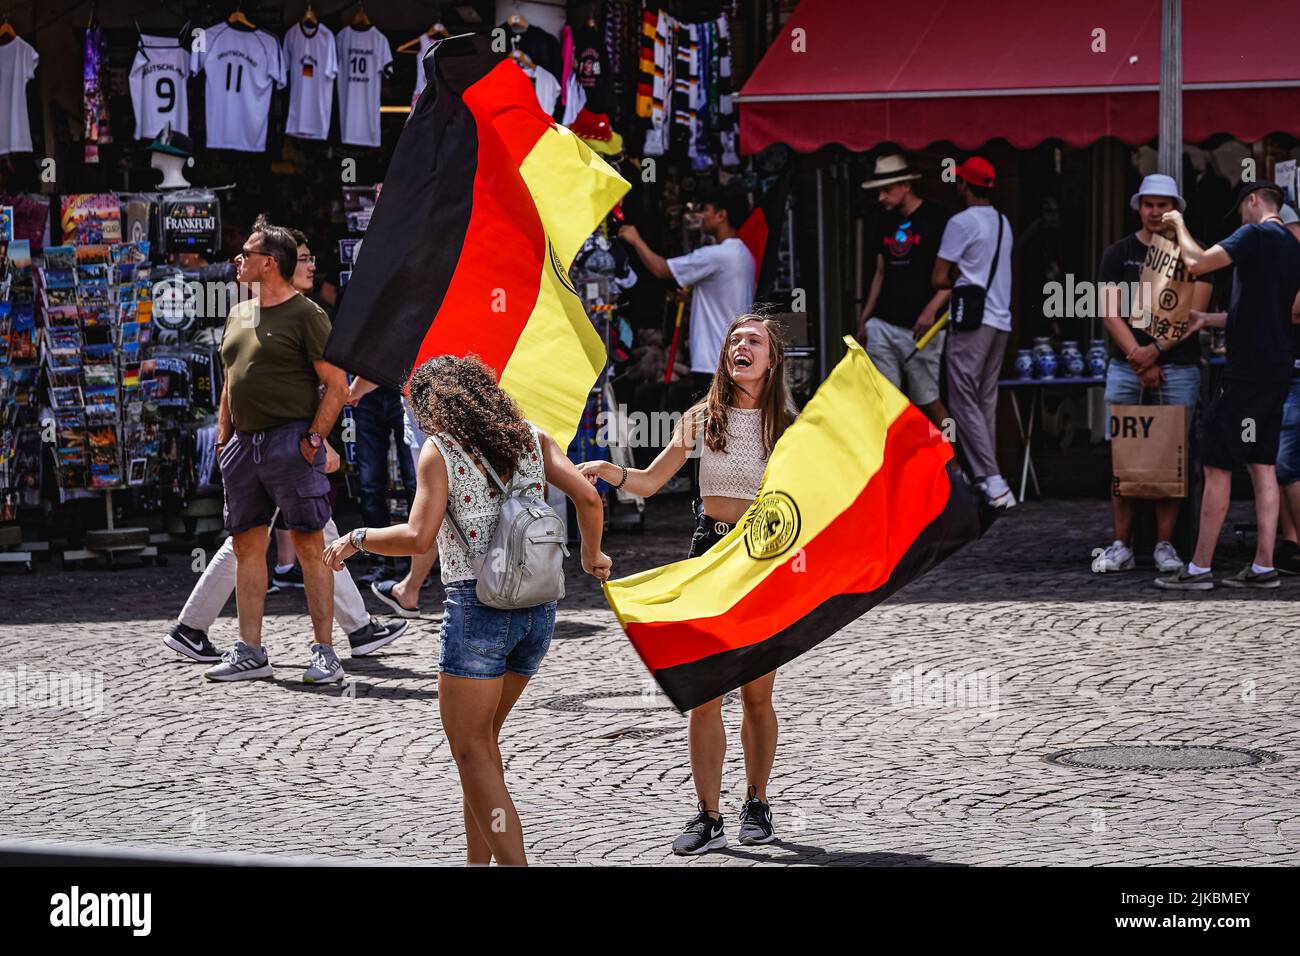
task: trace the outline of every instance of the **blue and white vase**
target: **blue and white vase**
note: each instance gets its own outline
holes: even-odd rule
[[[1068,377],[1076,378],[1084,376],[1085,361],[1076,341],[1071,340],[1063,342],[1060,356],[1061,365]]]
[[[1105,341],[1101,339],[1095,339],[1090,341],[1090,346],[1087,353],[1087,362],[1090,374],[1094,378],[1104,378],[1107,372],[1108,358],[1108,352]]]
[[[1017,352],[1014,362],[1015,375],[1017,379],[1024,380],[1032,379],[1034,376],[1034,358],[1032,350],[1028,349],[1020,349]]]
[[[1048,337],[1040,337],[1034,339],[1033,356],[1035,377],[1041,379],[1055,379],[1057,367],[1057,359]]]

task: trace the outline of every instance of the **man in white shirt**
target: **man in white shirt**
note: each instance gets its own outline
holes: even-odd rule
[[[706,392],[719,363],[726,331],[736,317],[752,310],[755,287],[755,261],[737,232],[749,210],[744,195],[728,192],[720,192],[704,199],[701,212],[702,230],[715,241],[683,256],[667,259],[651,250],[634,226],[624,225],[618,235],[633,247],[648,270],[657,278],[674,281],[681,287],[692,287],[689,327],[689,347],[693,397],[698,398]]]
[[[959,444],[977,484],[993,507],[1010,508],[1017,500],[998,469],[996,453],[996,428],[997,384],[1011,324],[1011,229],[1004,216],[992,206],[991,199],[995,178],[994,166],[978,155],[957,166],[958,188],[967,207],[947,222],[931,279],[936,289],[974,285],[987,289],[981,326],[970,331],[952,331],[947,344],[948,406],[957,428]]]

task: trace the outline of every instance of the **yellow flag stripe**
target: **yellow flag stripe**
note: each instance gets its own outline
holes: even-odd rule
[[[544,229],[566,271],[584,242],[599,225],[609,211],[631,187],[611,166],[564,126],[553,126],[542,134],[520,166],[520,171],[532,195]]]

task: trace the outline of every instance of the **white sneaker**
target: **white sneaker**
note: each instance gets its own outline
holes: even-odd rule
[[[1016,497],[1012,491],[1009,489],[996,497],[990,496],[987,497],[988,504],[995,509],[1008,510],[1017,504]]]
[[[1011,490],[1009,485],[1003,477],[999,473],[985,477],[983,484],[983,490],[990,501],[1001,497]]]
[[[1127,571],[1135,569],[1135,561],[1133,551],[1117,539],[1103,551],[1095,554],[1091,568],[1094,573],[1103,573]]]
[[[1185,569],[1185,564],[1179,556],[1176,550],[1169,541],[1161,541],[1154,547],[1153,557],[1157,570],[1162,573],[1173,573]]]

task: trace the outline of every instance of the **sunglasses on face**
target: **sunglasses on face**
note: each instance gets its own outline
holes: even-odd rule
[[[244,246],[236,257],[238,259],[246,259],[255,255],[261,255],[271,257],[271,254],[258,250],[250,249]]]

